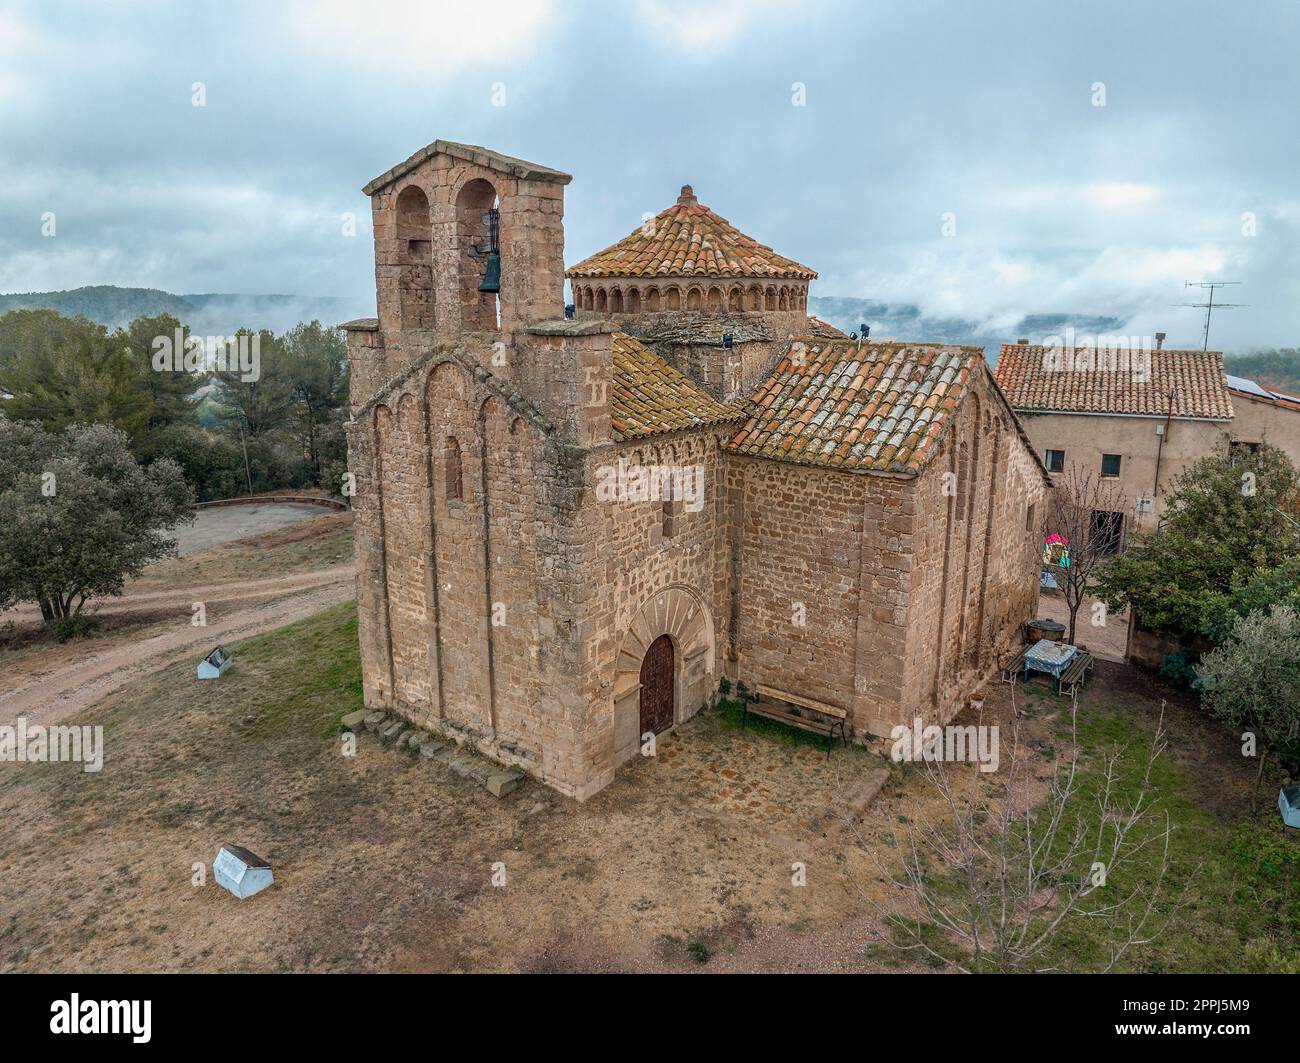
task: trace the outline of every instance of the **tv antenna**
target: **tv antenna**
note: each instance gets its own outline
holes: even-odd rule
[[[1185,288],[1196,287],[1207,291],[1207,301],[1196,303],[1173,304],[1174,306],[1204,309],[1206,313],[1203,334],[1203,350],[1208,350],[1208,340],[1212,314],[1215,309],[1231,309],[1244,308],[1250,304],[1233,304],[1215,301],[1215,292],[1220,288],[1227,286],[1240,284],[1242,282],[1197,282],[1185,281]]]

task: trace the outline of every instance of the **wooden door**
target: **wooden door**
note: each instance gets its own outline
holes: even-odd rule
[[[656,639],[647,650],[640,671],[640,732],[643,736],[647,731],[658,735],[674,724],[674,649],[670,636],[664,635]]]

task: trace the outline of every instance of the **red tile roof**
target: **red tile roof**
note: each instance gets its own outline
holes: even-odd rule
[[[697,200],[689,186],[684,186],[677,202],[654,218],[653,226],[642,226],[619,242],[566,270],[567,277],[647,277],[726,276],[814,280],[816,272],[779,254],[747,236]]]
[[[1054,411],[1080,413],[1145,415],[1227,420],[1233,416],[1221,352],[1171,349],[1117,352],[1084,347],[1076,350],[1028,344],[1003,344],[996,369],[996,378],[1012,408],[1023,411]]]
[[[619,441],[688,428],[695,428],[741,418],[744,414],[738,407],[720,403],[679,371],[631,336],[616,331],[613,335],[613,387],[611,417],[614,438]]]
[[[829,323],[813,315],[809,315],[809,332],[813,337],[823,339],[849,339],[848,334]]]
[[[981,347],[931,346],[894,342],[866,343],[844,340],[820,340],[812,337],[796,341],[749,401],[751,416],[729,443],[729,449],[737,453],[849,470],[915,474],[936,451],[947,417],[959,407],[984,356]]]

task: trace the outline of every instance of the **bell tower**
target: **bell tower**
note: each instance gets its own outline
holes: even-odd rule
[[[400,349],[399,361],[408,363],[431,345],[453,343],[489,347],[498,342],[512,343],[516,331],[564,317],[563,190],[572,178],[567,174],[476,146],[436,140],[362,189],[371,198],[374,229],[379,333],[391,357]]]

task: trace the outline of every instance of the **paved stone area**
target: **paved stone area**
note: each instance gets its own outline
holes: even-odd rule
[[[276,530],[315,517],[336,511],[328,507],[294,503],[270,503],[218,507],[199,511],[193,524],[176,529],[179,554],[183,556],[214,547],[242,538]]]
[[[845,815],[860,813],[889,775],[885,758],[861,748],[836,748],[828,758],[824,748],[785,741],[775,735],[736,728],[717,711],[707,711],[658,738],[655,758],[640,756],[622,771],[656,777],[642,780],[646,786],[670,785],[697,813],[714,814],[791,837],[826,838],[837,835]]]

